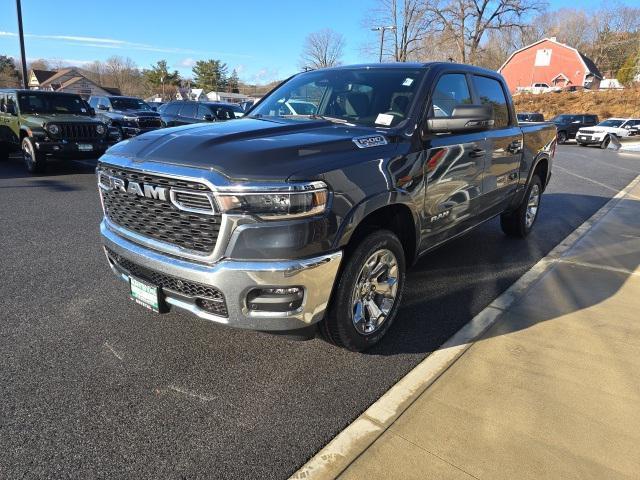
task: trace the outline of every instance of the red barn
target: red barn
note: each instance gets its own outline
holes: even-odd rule
[[[558,42],[553,38],[545,38],[514,52],[498,70],[505,78],[510,89],[513,93],[520,87],[530,87],[537,83],[544,83],[552,87],[575,86],[598,89],[602,76],[593,61],[583,55],[574,48]]]

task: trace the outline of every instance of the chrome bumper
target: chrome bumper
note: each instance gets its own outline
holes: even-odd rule
[[[169,292],[164,292],[166,303],[188,311],[203,319],[235,327],[266,331],[293,330],[310,326],[322,319],[328,304],[342,256],[340,251],[308,259],[284,261],[237,261],[225,259],[211,265],[200,264],[179,259],[149,249],[125,239],[110,229],[106,222],[102,221],[100,228],[105,246],[117,254],[141,266],[167,275],[213,287],[223,293],[227,305],[228,317],[217,316],[201,309],[193,303],[188,303]],[[305,290],[302,306],[297,310],[289,312],[261,312],[249,311],[246,302],[247,293],[254,287],[292,287],[301,285]],[[128,281],[128,277],[120,271],[110,260],[111,269],[123,280]]]

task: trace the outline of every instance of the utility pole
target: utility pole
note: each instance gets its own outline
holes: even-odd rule
[[[26,56],[25,52],[24,39],[22,19],[21,0],[16,0],[16,4],[18,25],[18,29],[20,45],[21,54],[22,72],[22,78],[23,88],[27,89],[28,80],[27,75]]]
[[[391,31],[395,31],[397,27],[393,26],[380,26],[378,27],[374,27],[370,30],[375,31],[380,31],[381,35],[380,44],[379,58],[379,62],[382,63],[383,48],[385,31],[387,30]]]

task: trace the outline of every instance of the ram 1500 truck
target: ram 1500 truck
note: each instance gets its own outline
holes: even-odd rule
[[[542,194],[550,178],[556,140],[556,127],[543,123],[519,126],[506,83],[497,72],[453,63],[401,63],[341,67],[305,72],[291,77],[258,102],[244,118],[231,122],[182,126],[147,133],[112,146],[100,160],[96,171],[104,212],[101,230],[106,256],[113,271],[128,284],[129,294],[137,303],[158,312],[174,306],[216,323],[264,331],[286,331],[319,328],[329,341],[352,350],[362,351],[378,342],[392,325],[400,306],[407,268],[426,252],[498,215],[506,235],[526,238],[536,222]],[[294,114],[285,105],[292,100],[314,104],[312,113]]]

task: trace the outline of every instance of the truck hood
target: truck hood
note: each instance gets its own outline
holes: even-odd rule
[[[92,117],[85,115],[48,113],[46,114],[23,114],[22,117],[24,122],[35,125],[39,125],[41,126],[48,123],[91,123],[103,123]]]
[[[157,112],[146,110],[113,110],[112,113],[113,113],[125,116],[140,117],[158,117],[161,115]]]
[[[135,162],[155,162],[213,170],[233,181],[254,180],[284,180],[302,175],[311,178],[332,169],[333,164],[342,166],[360,161],[386,157],[392,154],[396,146],[387,138],[388,144],[363,147],[358,147],[353,139],[358,137],[385,135],[374,129],[335,124],[322,120],[299,120],[243,118],[236,120],[211,124],[206,123],[156,130],[119,143],[109,149],[101,161],[108,163],[111,155],[124,157]]]

